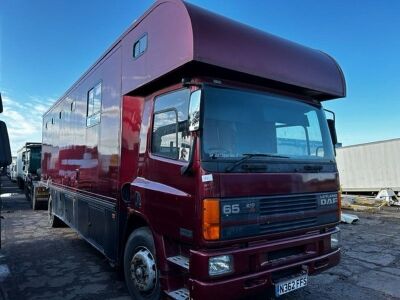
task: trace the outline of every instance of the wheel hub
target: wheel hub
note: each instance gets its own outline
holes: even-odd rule
[[[151,253],[146,247],[142,247],[135,253],[131,261],[131,276],[134,283],[138,290],[142,292],[146,292],[151,291],[155,287],[156,283],[156,276],[157,276],[155,259]]]

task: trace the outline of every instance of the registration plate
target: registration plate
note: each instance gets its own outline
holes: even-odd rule
[[[307,273],[302,275],[298,276],[288,279],[275,283],[275,294],[276,296],[280,296],[282,295],[301,288],[306,286],[308,281],[308,277]]]

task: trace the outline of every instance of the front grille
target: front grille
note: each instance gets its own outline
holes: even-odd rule
[[[313,194],[307,195],[294,195],[286,196],[268,197],[259,199],[259,207],[261,216],[275,215],[308,211],[317,209],[317,195]]]
[[[282,221],[274,222],[270,223],[260,224],[260,234],[268,234],[281,232],[300,229],[310,227],[316,225],[317,221],[317,217],[308,217],[310,218],[305,218],[298,220]]]
[[[331,223],[337,222],[337,208],[336,204],[321,206],[320,201],[328,199],[333,199],[338,196],[336,192],[330,192],[326,193],[321,193],[271,196],[232,198],[223,199],[221,202],[221,235],[222,239],[229,239],[248,236],[271,234],[305,229]],[[233,213],[232,207],[235,207],[237,213]]]

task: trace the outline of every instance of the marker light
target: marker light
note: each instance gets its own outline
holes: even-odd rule
[[[203,236],[205,240],[218,240],[220,237],[220,210],[219,199],[204,199],[203,202]]]

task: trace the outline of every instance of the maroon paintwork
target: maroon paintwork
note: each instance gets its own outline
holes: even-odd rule
[[[324,53],[294,43],[239,23],[178,0],[169,0],[157,2],[120,37],[106,52],[43,117],[43,139],[46,162],[43,167],[44,178],[51,177],[53,181],[62,184],[69,182],[68,186],[77,187],[76,177],[87,178],[84,190],[110,197],[116,197],[122,182],[134,176],[133,171],[125,173],[121,161],[121,156],[125,149],[121,144],[121,133],[125,127],[140,128],[140,119],[141,111],[133,112],[138,117],[133,125],[123,115],[120,123],[122,112],[122,95],[132,94],[138,88],[192,61],[200,62],[303,88],[305,93],[321,100],[345,96],[345,85],[343,75],[337,63]],[[103,83],[103,96],[101,124],[86,129],[86,101],[87,91],[100,81]],[[145,55],[136,59],[132,59],[132,46],[144,33],[148,34],[148,49]],[[61,152],[68,152],[67,157],[74,160],[61,167]],[[73,101],[75,107],[74,111],[69,110]],[[46,122],[52,131],[46,130]],[[60,110],[63,114],[63,118],[59,119]],[[135,140],[130,140],[131,149]],[[121,183],[119,177],[124,178]],[[100,191],[100,185],[104,190]]]
[[[339,66],[333,59],[323,52],[306,47],[215,14],[188,3],[177,0],[159,0],[148,11],[128,28],[94,65],[88,70],[66,94],[70,94],[73,90],[109,57],[111,52],[122,48],[122,75],[117,78],[121,80],[122,88],[121,94],[127,94],[140,87],[170,72],[191,61],[197,61],[216,66],[249,74],[303,88],[311,95],[321,100],[344,97],[346,93],[345,79]],[[142,59],[132,60],[132,44],[147,32],[149,45],[147,53]],[[114,72],[119,67],[114,66]]]
[[[181,176],[181,167],[187,163],[154,156],[150,151],[152,120],[154,97],[184,87],[179,81],[182,77],[193,77],[206,66],[213,66],[222,80],[229,77],[231,86],[243,86],[242,82],[231,79],[244,74],[256,82],[251,88],[293,94],[310,102],[310,96],[321,101],[345,96],[345,84],[343,74],[334,60],[324,53],[288,41],[214,14],[179,0],[159,0],[121,36],[106,52],[67,92],[43,117],[42,178],[54,187],[80,195],[88,195],[115,205],[119,223],[116,248],[119,254],[114,259],[118,265],[128,235],[137,226],[149,226],[153,233],[157,251],[158,265],[162,274],[162,288],[172,290],[186,284],[195,299],[205,299],[209,292],[215,297],[233,298],[251,294],[271,285],[271,272],[292,266],[308,265],[310,274],[334,265],[339,261],[339,251],[330,251],[330,235],[319,232],[320,228],[310,228],[267,237],[252,237],[231,241],[206,242],[201,235],[202,199],[207,198],[330,192],[339,190],[338,173],[254,174],[215,174],[212,182],[202,183],[201,176],[208,173],[201,168],[199,152],[201,140],[198,136],[192,176]],[[235,256],[235,274],[219,279],[211,279],[207,273],[207,260],[210,255],[230,253]],[[262,264],[262,253],[272,251],[302,245],[309,251],[293,261],[283,261],[282,265],[272,267]],[[86,127],[87,92],[100,82],[102,86],[101,123],[91,127]],[[191,266],[188,274],[182,274],[166,261],[166,257],[180,254],[190,256]],[[132,56],[133,44],[147,32],[148,37],[148,50],[135,60]],[[130,188],[131,201],[121,200],[121,190],[125,185]],[[134,195],[140,195],[141,205],[136,204]],[[192,232],[192,236],[182,235],[181,229]],[[209,79],[199,77],[191,80],[201,82]],[[214,72],[206,75],[213,80]],[[256,85],[260,80],[264,80],[262,85]],[[328,224],[323,227],[331,227],[336,224]],[[275,240],[267,243],[266,238]]]

